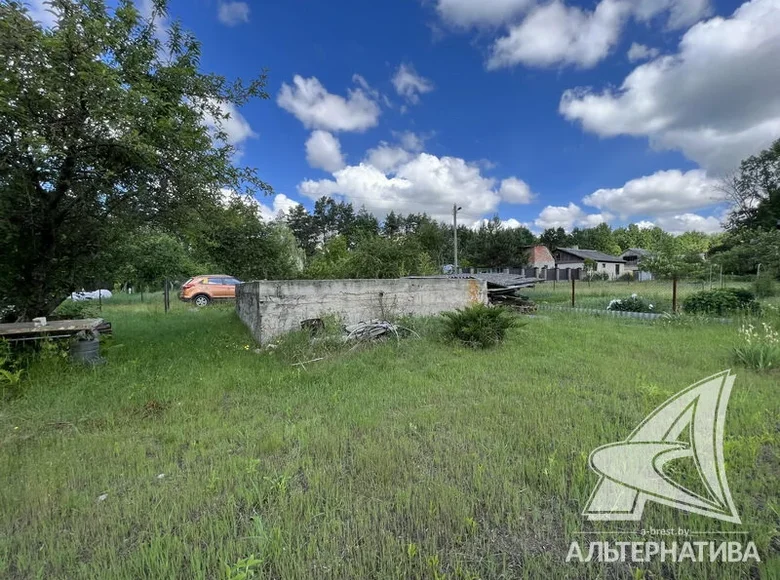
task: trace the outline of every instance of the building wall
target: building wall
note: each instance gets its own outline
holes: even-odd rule
[[[542,245],[536,245],[538,246],[531,247],[528,252],[529,266],[540,268],[546,267],[551,268],[555,268],[555,259],[547,247]]]
[[[286,332],[300,329],[301,321],[328,315],[337,315],[346,324],[401,315],[432,315],[477,303],[487,304],[487,282],[471,279],[448,279],[420,278],[414,279],[367,280],[313,280],[257,281],[238,285],[236,292],[236,309],[240,318],[249,328],[256,340],[263,344]]]

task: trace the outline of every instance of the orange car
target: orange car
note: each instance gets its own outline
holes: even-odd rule
[[[201,275],[189,279],[182,286],[179,295],[179,299],[183,301],[192,301],[196,306],[200,307],[209,305],[213,301],[235,299],[236,285],[243,283],[234,277],[223,275]]]

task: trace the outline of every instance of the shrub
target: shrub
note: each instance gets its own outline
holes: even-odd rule
[[[771,297],[776,295],[776,290],[775,283],[771,276],[767,275],[761,275],[753,282],[753,290],[757,298],[764,298]]]
[[[769,324],[764,322],[760,332],[751,324],[743,325],[739,331],[741,342],[734,350],[734,356],[737,363],[749,368],[760,371],[780,368],[780,339],[777,331]]]
[[[77,319],[98,318],[99,314],[98,305],[90,301],[75,301],[67,299],[59,305],[52,314],[52,318],[71,319]]]
[[[683,302],[683,310],[687,313],[717,315],[723,315],[738,312],[757,313],[760,307],[753,293],[745,289],[731,288],[718,289],[701,291],[688,296]]]
[[[613,311],[636,312],[654,312],[654,305],[650,303],[636,294],[632,294],[630,297],[621,299],[614,299],[608,304],[607,309]]]
[[[632,272],[626,272],[619,276],[617,280],[620,281],[625,282],[629,282],[633,281],[634,277]]]
[[[585,273],[585,274],[583,279],[587,281],[609,281],[609,275],[605,272],[601,272],[589,271]]]
[[[444,336],[451,340],[455,340],[465,345],[475,348],[486,348],[494,345],[504,340],[508,329],[517,325],[517,319],[506,309],[499,307],[493,307],[482,304],[477,304],[463,309],[459,309],[453,312],[444,312],[443,316],[445,321]]]

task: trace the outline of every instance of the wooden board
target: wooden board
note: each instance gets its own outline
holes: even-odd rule
[[[72,335],[81,331],[94,330],[104,322],[102,318],[96,318],[92,319],[50,321],[44,326],[36,326],[33,322],[13,323],[0,324],[0,338],[8,338],[9,340],[20,336],[37,336],[41,337],[53,335],[61,336],[64,335]]]

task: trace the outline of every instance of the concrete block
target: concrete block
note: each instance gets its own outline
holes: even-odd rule
[[[415,278],[378,280],[364,279],[338,280],[288,280],[247,282],[238,286],[236,292],[236,309],[240,318],[248,327],[257,341],[264,344],[284,333],[300,329],[301,321],[334,314],[347,324],[402,315],[428,316],[478,303],[487,304],[487,285],[485,281],[466,279]]]

